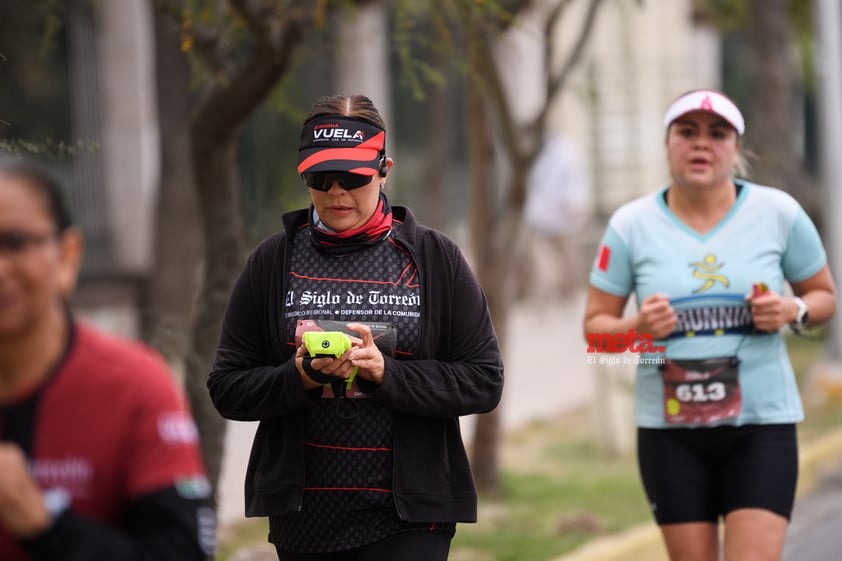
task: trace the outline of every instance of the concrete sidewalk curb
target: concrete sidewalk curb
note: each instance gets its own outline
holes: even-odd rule
[[[662,543],[660,531],[653,522],[634,527],[617,535],[598,538],[583,545],[573,552],[555,559],[554,561],[667,561],[666,553]],[[796,496],[802,496],[812,490],[827,470],[835,466],[842,456],[842,428],[811,440],[803,444],[799,452],[799,479]]]
[[[797,496],[803,496],[811,491],[828,469],[832,468],[842,455],[842,428],[832,432],[818,437],[805,444],[799,452],[799,480],[797,490]]]

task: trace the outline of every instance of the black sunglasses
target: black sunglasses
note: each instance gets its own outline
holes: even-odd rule
[[[302,176],[307,187],[320,191],[326,192],[330,189],[334,181],[338,183],[340,187],[346,190],[351,190],[359,188],[369,184],[372,180],[372,176],[358,174],[347,172],[305,172]]]
[[[37,233],[13,230],[0,232],[0,255],[6,255],[10,256],[21,255],[25,253],[31,248],[38,245],[44,244],[57,237],[56,233]]]

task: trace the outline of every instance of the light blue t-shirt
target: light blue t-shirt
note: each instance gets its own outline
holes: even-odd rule
[[[737,355],[740,359],[739,378],[742,395],[741,415],[718,424],[765,424],[797,422],[803,420],[803,408],[784,340],[779,333],[757,334],[751,324],[750,308],[745,300],[754,283],[762,282],[777,293],[782,293],[785,281],[796,282],[804,280],[819,272],[826,263],[826,255],[816,228],[799,204],[783,191],[738,180],[741,188],[734,205],[718,225],[704,235],[697,233],[678,219],[666,205],[663,188],[657,193],[636,199],[620,207],[610,219],[589,283],[601,290],[624,298],[634,292],[638,303],[657,292],[668,295],[679,319],[676,329],[668,339],[655,343],[665,347],[665,357],[675,359],[699,359]],[[639,427],[660,428],[668,426],[664,420],[664,391],[660,370],[650,356],[638,366],[635,387],[636,421]]]

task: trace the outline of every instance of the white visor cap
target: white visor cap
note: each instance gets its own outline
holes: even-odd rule
[[[694,111],[705,111],[713,113],[723,118],[736,129],[737,133],[742,136],[745,130],[745,125],[743,115],[734,103],[726,96],[716,90],[695,90],[681,96],[670,105],[665,114],[664,121],[664,126],[668,128],[673,121],[681,116]]]

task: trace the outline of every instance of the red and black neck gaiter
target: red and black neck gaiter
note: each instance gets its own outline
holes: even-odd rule
[[[356,229],[339,232],[332,232],[319,228],[315,221],[314,208],[311,204],[309,212],[310,228],[310,236],[313,243],[320,251],[336,254],[347,254],[385,239],[392,230],[392,212],[391,207],[384,193],[380,192],[379,201],[374,213],[367,223]]]

